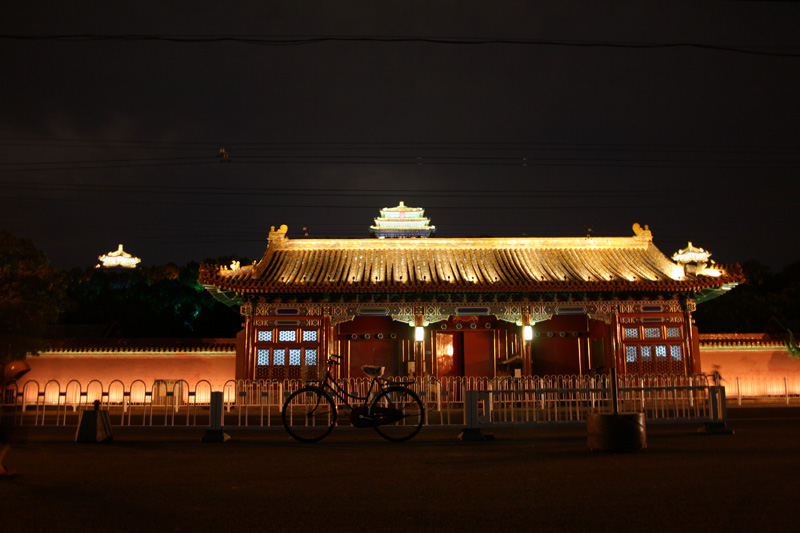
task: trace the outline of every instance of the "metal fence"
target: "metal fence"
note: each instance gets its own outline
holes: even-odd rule
[[[430,426],[466,426],[477,421],[482,427],[583,423],[588,413],[609,413],[614,411],[611,377],[606,375],[592,376],[563,376],[508,378],[457,378],[438,379],[428,376],[415,379],[410,386],[422,399],[426,408],[426,424]],[[65,384],[55,381],[43,383],[28,381],[20,388],[11,385],[3,398],[5,417],[16,425],[33,426],[76,426],[82,411],[94,408],[95,401],[107,412],[113,426],[169,426],[206,427],[210,420],[211,382],[204,380],[191,384],[184,380],[155,382],[149,385],[140,380],[126,384],[117,379],[106,385],[95,379],[84,384],[74,380]],[[619,376],[617,383],[617,410],[624,412],[644,412],[649,422],[687,421],[717,421],[724,414],[725,392],[714,377],[702,375],[686,376],[646,375],[642,376]],[[216,390],[223,393],[223,427],[282,427],[281,406],[287,396],[305,384],[302,380],[254,381],[230,380]],[[365,396],[371,381],[367,377],[339,380],[339,384],[351,394]],[[340,417],[342,423],[347,424],[347,417]]]
[[[691,422],[725,424],[725,391],[715,380],[706,375],[682,376],[660,375],[622,376],[618,378],[615,392],[611,376],[584,377],[576,376],[559,376],[548,378],[529,378],[502,383],[482,390],[466,390],[465,425],[470,428],[509,427],[547,424],[584,423],[589,413],[643,412],[648,422]]]
[[[722,380],[724,387],[729,398],[736,398],[738,405],[742,405],[742,399],[779,401],[788,405],[793,401],[800,404],[800,377],[785,377],[736,377],[732,379]]]

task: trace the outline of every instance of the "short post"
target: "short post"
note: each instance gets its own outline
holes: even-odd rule
[[[613,415],[617,415],[619,413],[618,394],[618,383],[616,369],[611,367],[611,384],[612,406]]]
[[[733,431],[727,428],[726,421],[727,416],[726,407],[726,395],[724,386],[721,385],[721,379],[718,372],[714,374],[715,385],[708,387],[711,401],[712,421],[705,424],[706,432],[710,434],[723,434],[732,435]]]
[[[100,401],[96,399],[93,403],[93,410],[86,410],[81,413],[78,428],[76,432],[75,441],[83,443],[91,442],[92,443],[109,442],[113,440],[113,436],[107,410],[100,410]]]
[[[612,413],[589,413],[586,418],[587,440],[590,451],[631,452],[646,448],[646,422],[644,412],[620,413],[618,402],[618,383],[616,370],[612,368],[610,377],[611,381]]]
[[[485,441],[494,439],[492,434],[484,435],[479,427],[479,418],[478,413],[479,405],[479,391],[469,390],[465,392],[464,412],[465,424],[466,426],[459,435],[459,439],[463,441]]]
[[[223,432],[222,428],[223,414],[223,392],[211,392],[209,419],[210,417],[209,427],[202,439],[203,443],[216,442],[224,442],[230,439],[230,436]]]

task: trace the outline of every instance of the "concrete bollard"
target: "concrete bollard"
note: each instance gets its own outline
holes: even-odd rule
[[[646,426],[644,413],[622,413],[610,414],[592,413],[587,416],[587,437],[590,450],[595,451],[630,452],[646,448]]]
[[[210,402],[210,421],[209,428],[205,433],[201,441],[205,443],[214,442],[225,442],[231,437],[222,430],[223,410],[223,392],[212,392]]]
[[[78,428],[76,432],[75,441],[84,443],[89,442],[95,443],[102,442],[109,442],[113,440],[113,436],[107,410],[100,410],[100,402],[97,400],[93,403],[94,410],[81,412]]]

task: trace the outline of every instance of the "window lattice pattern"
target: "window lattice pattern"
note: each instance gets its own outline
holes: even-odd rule
[[[272,331],[270,330],[259,330],[257,333],[257,341],[264,342],[271,342],[272,340]]]
[[[275,349],[273,355],[273,365],[285,365],[285,359],[286,349]]]
[[[264,366],[269,364],[269,349],[258,349],[257,352],[257,364],[260,366]]]
[[[279,342],[294,342],[296,339],[296,331],[292,330],[280,330],[279,333]]]
[[[633,338],[638,338],[638,328],[624,328],[624,338],[628,339]]]
[[[313,342],[317,341],[318,332],[315,330],[303,330],[302,333],[302,341],[305,342]]]
[[[650,327],[645,327],[644,330],[644,338],[650,339],[655,338],[660,338],[661,334],[660,332],[660,328]]]
[[[289,365],[295,366],[301,364],[301,349],[289,349]]]
[[[662,359],[667,357],[667,347],[663,345],[660,345],[655,347],[655,352],[657,360],[658,359]]]
[[[637,355],[635,346],[626,346],[625,349],[626,358],[626,362],[631,363],[637,362],[636,361],[636,357]]]
[[[680,332],[680,328],[676,327],[667,327],[666,330],[666,334],[667,338],[680,338],[681,336]]]
[[[670,354],[671,358],[675,361],[681,361],[682,359],[682,347],[679,345],[673,345],[669,347],[670,349]]]
[[[305,365],[317,365],[317,349],[305,349]]]
[[[652,347],[650,346],[642,346],[640,347],[641,353],[641,357],[642,361],[651,361],[652,359]]]

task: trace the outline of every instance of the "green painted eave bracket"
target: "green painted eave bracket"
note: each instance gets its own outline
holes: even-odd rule
[[[234,291],[222,291],[217,286],[211,285],[204,285],[205,290],[209,292],[215,299],[230,307],[238,306],[242,304],[242,298]]]
[[[696,292],[695,301],[698,304],[714,299],[725,294],[738,285],[738,282],[729,282],[717,287],[702,290],[697,293]]]

